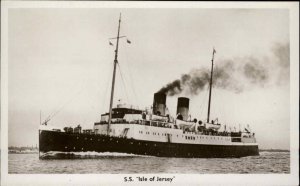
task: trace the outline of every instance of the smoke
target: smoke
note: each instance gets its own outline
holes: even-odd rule
[[[232,59],[216,60],[215,65],[217,62],[217,67],[214,67],[213,78],[213,86],[217,88],[225,89],[239,93],[243,91],[245,86],[251,85],[258,86],[262,86],[262,87],[271,82],[270,79],[272,77],[277,77],[277,83],[288,80],[289,74],[289,44],[275,44],[272,50],[273,54],[270,59],[268,58],[264,58],[260,59],[252,57],[240,57]],[[183,75],[179,78],[169,83],[163,87],[157,92],[164,93],[170,96],[178,95],[184,91],[185,94],[196,95],[209,85],[210,79],[210,69],[202,68],[197,69],[193,69],[188,73]],[[275,73],[273,69],[279,69],[279,72]]]
[[[268,81],[269,77],[268,73],[267,68],[260,64],[262,62],[257,59],[251,58],[245,60],[249,62],[246,62],[243,66],[243,75],[253,84],[257,84],[263,85]]]
[[[274,61],[278,67],[279,70],[277,80],[277,84],[282,85],[280,84],[289,83],[290,73],[290,51],[289,44],[282,44],[278,43],[276,44],[275,44],[272,51],[276,57]]]

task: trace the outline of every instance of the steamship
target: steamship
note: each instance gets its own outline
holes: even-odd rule
[[[254,133],[247,127],[242,131],[234,131],[220,130],[221,124],[214,120],[210,120],[210,109],[213,69],[213,65],[215,50],[213,50],[211,72],[209,87],[208,115],[205,121],[194,119],[193,121],[189,116],[189,98],[183,97],[178,97],[176,116],[171,116],[167,111],[166,101],[167,95],[161,91],[154,94],[153,104],[151,108],[143,109],[138,109],[123,104],[119,104],[113,109],[114,90],[116,71],[118,60],[119,39],[123,36],[119,36],[121,20],[120,15],[118,26],[118,33],[116,39],[116,45],[110,103],[109,112],[102,114],[100,122],[95,122],[93,129],[89,129],[83,130],[79,124],[76,128],[66,127],[63,130],[47,125],[48,119],[40,126],[39,133],[39,153],[41,159],[46,158],[46,153],[59,152],[70,154],[77,152],[112,152],[151,156],[166,157],[201,158],[214,158],[239,157],[259,155],[258,146]]]

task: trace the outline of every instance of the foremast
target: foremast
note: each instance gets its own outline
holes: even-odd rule
[[[116,68],[118,61],[118,52],[119,40],[120,28],[121,18],[121,14],[120,12],[119,21],[117,37],[117,40],[115,52],[114,65],[112,81],[111,94],[110,100],[109,115],[108,121],[107,134],[108,136],[110,133],[110,129],[112,114],[113,99],[114,95],[115,78],[116,74]]]
[[[212,86],[213,70],[214,55],[216,52],[217,51],[213,48],[212,60],[210,61],[212,62],[211,69],[211,73],[209,87],[209,94],[208,107],[207,122],[208,123],[209,123],[210,117],[210,113],[211,97]]]

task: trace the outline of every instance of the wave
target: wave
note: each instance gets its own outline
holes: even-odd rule
[[[40,158],[43,159],[73,159],[98,158],[117,158],[140,157],[152,157],[150,156],[141,155],[125,153],[109,152],[97,152],[93,151],[81,152],[68,152],[54,151],[50,151],[40,155]]]

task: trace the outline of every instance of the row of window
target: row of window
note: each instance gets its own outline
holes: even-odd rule
[[[224,140],[223,138],[219,137],[209,137],[205,136],[207,137],[201,136],[195,136],[197,137],[193,136],[188,136],[182,135],[182,138],[186,137],[185,138],[185,139],[190,140],[195,140],[196,138],[199,139],[213,139]],[[158,135],[159,137],[160,133],[153,132],[153,135]],[[230,141],[230,138],[225,138],[225,141]],[[162,133],[162,136],[167,136],[167,134],[166,133]],[[143,131],[139,131],[140,134],[143,134]],[[150,132],[146,132],[147,135],[150,135]],[[169,135],[172,136],[172,134]],[[178,134],[177,137],[179,137]]]
[[[153,132],[153,135],[158,135],[159,137],[160,133]],[[167,136],[167,133],[163,133],[160,135],[164,136]],[[143,131],[139,131],[140,134],[143,134]],[[146,134],[150,135],[150,132],[146,132]],[[173,135],[171,134],[170,134],[171,136]],[[177,136],[178,138],[178,135]]]
[[[185,139],[191,140],[195,140],[195,137],[191,136],[185,136]]]

